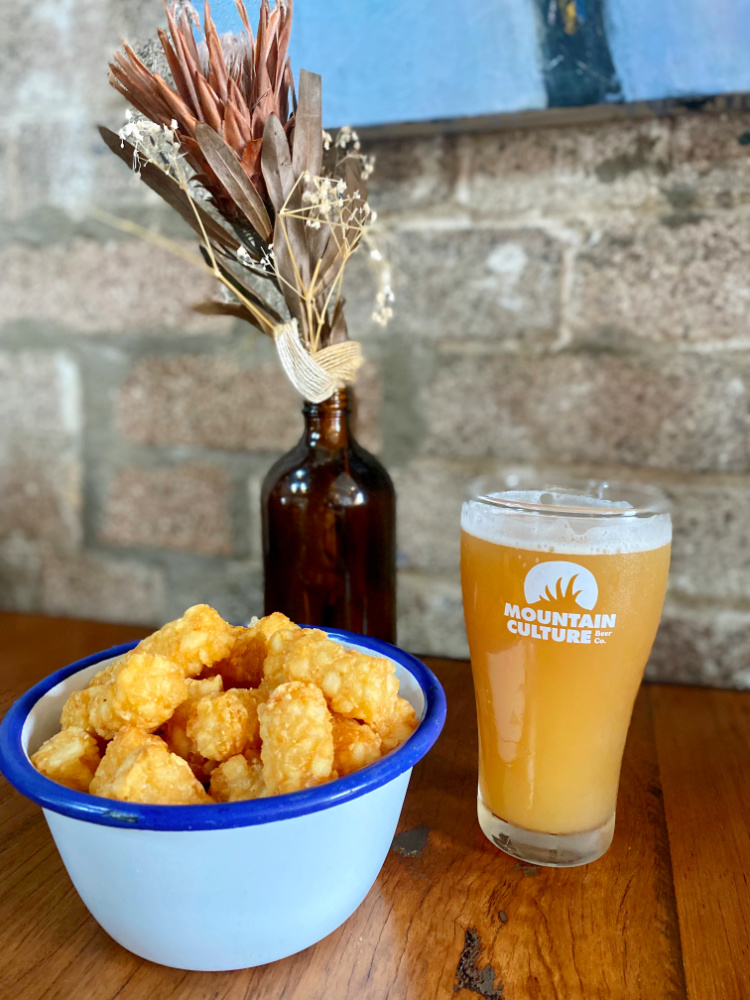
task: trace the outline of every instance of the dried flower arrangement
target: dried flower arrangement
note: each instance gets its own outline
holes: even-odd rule
[[[199,304],[200,311],[238,316],[274,339],[285,371],[305,398],[318,403],[353,380],[361,363],[361,346],[348,336],[341,288],[346,264],[363,240],[369,243],[373,260],[383,261],[368,232],[376,217],[367,200],[366,182],[373,162],[361,152],[359,140],[350,128],[341,129],[335,139],[322,130],[321,77],[302,70],[297,97],[288,56],[293,0],[261,1],[258,29],[253,37],[244,0],[235,0],[245,32],[219,38],[206,0],[202,38],[199,18],[191,3],[175,3],[167,10],[168,32],[158,31],[174,86],[146,66],[126,42],[110,64],[110,82],[139,114],[128,113],[127,123],[117,134],[103,127],[99,131],[109,148],[128,163],[200,235],[202,260],[162,237],[151,237],[212,272],[225,289],[224,301]],[[375,320],[384,324],[390,317],[392,296],[386,267],[382,265]]]

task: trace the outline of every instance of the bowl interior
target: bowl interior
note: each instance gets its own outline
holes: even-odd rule
[[[65,702],[72,693],[85,687],[94,675],[118,657],[109,657],[86,667],[62,680],[39,699],[31,710],[24,723],[21,738],[22,746],[27,758],[36,752],[42,744],[60,730],[60,715]],[[421,722],[425,709],[425,700],[423,692],[416,678],[399,663],[395,663],[395,672],[399,682],[399,694],[410,702],[415,711],[417,717]],[[336,639],[346,648],[372,654],[373,650],[357,644]]]

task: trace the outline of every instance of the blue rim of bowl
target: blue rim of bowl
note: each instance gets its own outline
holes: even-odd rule
[[[44,808],[73,818],[106,826],[155,831],[191,831],[236,828],[286,820],[332,807],[363,795],[386,784],[411,768],[425,756],[440,735],[446,717],[446,700],[441,686],[434,674],[416,657],[384,641],[342,630],[325,629],[329,637],[388,658],[404,668],[417,680],[425,700],[425,711],[419,726],[406,743],[379,760],[354,773],[308,790],[257,800],[184,806],[148,805],[117,801],[71,790],[45,777],[34,768],[23,749],[22,734],[26,719],[38,701],[55,686],[80,670],[107,659],[121,655],[137,645],[137,641],[114,647],[75,662],[53,673],[35,685],[11,706],[0,725],[0,771],[19,792]]]

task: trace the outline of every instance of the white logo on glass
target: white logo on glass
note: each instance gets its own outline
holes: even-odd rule
[[[566,599],[574,599],[577,605],[587,610],[591,610],[595,607],[598,597],[598,587],[595,577],[588,569],[572,562],[564,561],[550,561],[537,564],[527,574],[524,585],[525,598],[528,605],[542,601],[552,603]]]

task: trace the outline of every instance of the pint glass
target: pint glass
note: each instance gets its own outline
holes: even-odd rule
[[[633,705],[660,619],[668,576],[672,526],[665,497],[655,488],[586,481],[548,487],[518,473],[499,481],[474,483],[462,510],[461,563],[463,598],[475,688],[479,733],[478,819],[486,836],[504,851],[527,862],[555,866],[581,865],[602,856],[612,841],[621,760]]]

